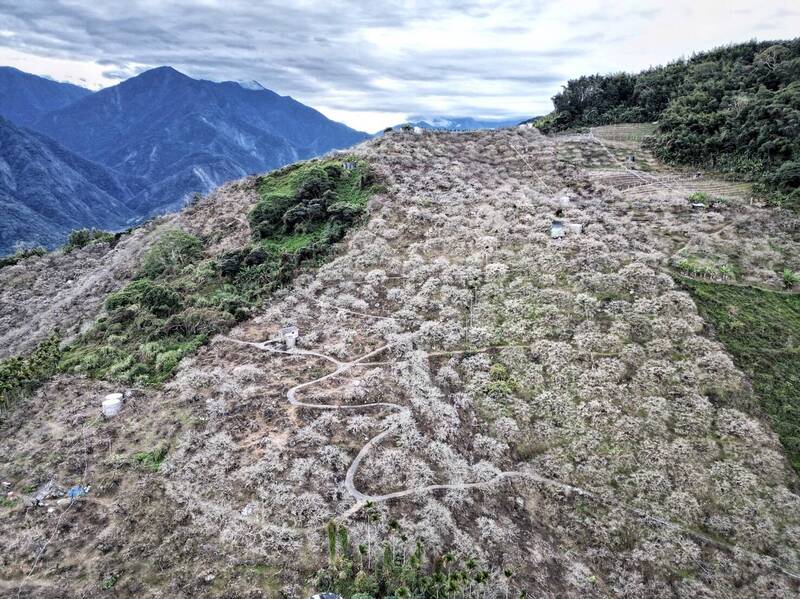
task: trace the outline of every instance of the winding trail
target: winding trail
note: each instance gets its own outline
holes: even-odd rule
[[[335,519],[345,522],[369,503],[377,503],[438,490],[466,490],[487,487],[498,484],[508,479],[518,478],[556,488],[570,496],[584,497],[610,508],[620,509],[639,519],[652,528],[661,527],[677,531],[705,544],[731,552],[734,556],[738,553],[765,564],[795,581],[800,581],[800,574],[784,567],[776,558],[707,536],[682,524],[650,513],[617,500],[604,497],[594,492],[528,471],[503,471],[484,481],[428,485],[375,495],[365,493],[356,489],[354,480],[361,462],[371,451],[400,426],[403,419],[399,418],[384,430],[370,439],[359,451],[347,470],[344,487],[356,501],[351,508]],[[302,402],[295,397],[298,391],[336,377],[354,367],[369,364],[368,359],[390,348],[390,344],[384,345],[353,360],[344,362],[326,354],[300,349],[284,350],[271,346],[281,339],[272,339],[262,342],[253,342],[222,336],[223,340],[269,352],[291,356],[309,356],[323,359],[336,365],[336,369],[326,375],[293,386],[287,392],[287,398],[292,406],[312,409],[331,410],[344,410],[386,408],[394,411],[400,416],[411,416],[410,408],[391,402],[378,402],[350,405],[336,405]],[[481,352],[504,347],[498,346],[465,351]],[[427,355],[442,354],[438,352]]]

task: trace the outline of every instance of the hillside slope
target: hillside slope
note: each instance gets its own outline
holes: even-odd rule
[[[604,139],[605,132],[549,139],[528,128],[474,133],[388,134],[353,151],[381,175],[387,190],[371,199],[367,224],[347,234],[329,263],[304,271],[247,319],[179,363],[175,376],[160,388],[60,374],[30,398],[17,400],[0,426],[0,479],[9,483],[0,526],[5,543],[0,589],[24,597],[161,596],[305,597],[328,588],[380,598],[404,586],[438,585],[440,595],[566,597],[792,597],[800,595],[800,483],[747,381],[673,276],[682,258],[734,257],[741,274],[771,286],[766,274],[800,256],[796,217],[755,204],[733,187],[719,188],[726,201],[693,211],[688,196],[718,182],[662,167],[641,149],[634,169],[620,160],[632,146]],[[207,252],[222,258],[248,239],[248,213],[259,200],[250,180],[227,202],[226,190],[189,208],[175,224],[207,240]],[[25,507],[25,500],[50,479],[62,487],[91,484],[89,494],[72,503],[46,499],[47,507]],[[126,392],[124,411],[112,420],[98,416],[104,393]],[[287,322],[299,327],[298,350],[287,353],[274,341]],[[40,286],[50,271],[40,256],[14,267],[24,271],[38,264],[38,278],[22,287]],[[550,237],[554,218],[568,226],[564,238]],[[332,518],[349,528],[345,535],[328,526]],[[441,555],[447,568],[431,572]],[[55,302],[39,294],[42,309]]]
[[[230,82],[218,83],[192,79],[169,67],[160,67],[146,72],[45,116],[35,124],[37,129],[59,141],[77,153],[127,175],[141,178],[147,183],[127,205],[141,216],[178,209],[193,192],[205,193],[226,181],[271,169],[337,148],[347,147],[366,139],[367,135],[330,120],[318,112],[292,99],[262,88]]]
[[[16,241],[23,240],[27,243],[53,247],[62,242],[71,230],[86,227],[109,229],[123,228],[134,219],[134,213],[122,202],[132,195],[125,179],[101,165],[79,157],[57,143],[35,132],[21,128],[0,117],[0,206],[4,215],[0,227],[0,255],[12,252]]]
[[[30,127],[40,118],[47,113],[64,107],[91,94],[90,90],[74,85],[55,81],[27,73],[11,67],[0,67],[0,115],[21,126]]]

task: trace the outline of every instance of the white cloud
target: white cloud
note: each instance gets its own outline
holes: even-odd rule
[[[787,38],[800,32],[800,12],[781,0],[748,1],[619,1],[453,0],[361,2],[355,1],[252,2],[241,0],[109,1],[67,0],[0,0],[3,23],[0,33],[0,63],[94,88],[110,85],[145,68],[169,64],[191,76],[219,80],[256,80],[281,94],[287,94],[357,128],[372,131],[403,120],[411,114],[439,114],[499,117],[540,114],[551,110],[550,98],[568,78],[595,72],[634,71],[723,44],[749,40]]]

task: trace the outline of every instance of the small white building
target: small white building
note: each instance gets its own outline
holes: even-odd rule
[[[286,350],[289,351],[293,350],[295,347],[296,341],[299,335],[299,331],[297,327],[293,325],[288,325],[281,328],[280,333]]]
[[[560,220],[553,220],[551,224],[550,234],[552,239],[562,238],[565,236],[565,232],[563,222]]]
[[[355,170],[356,167],[356,163],[352,161],[344,161],[342,165],[344,170],[349,171]]]

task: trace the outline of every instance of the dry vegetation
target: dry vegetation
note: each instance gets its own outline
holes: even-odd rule
[[[546,138],[529,129],[457,134],[391,134],[356,148],[386,180],[389,191],[371,200],[369,222],[347,235],[334,259],[277,294],[259,314],[182,361],[175,376],[160,389],[133,390],[120,418],[98,419],[99,401],[111,384],[61,376],[13,407],[0,434],[0,478],[15,495],[2,506],[2,590],[30,597],[101,596],[107,588],[122,596],[306,597],[327,556],[326,524],[333,518],[348,525],[352,542],[367,546],[365,560],[380,561],[382,538],[410,556],[418,539],[432,556],[451,552],[474,560],[489,577],[463,596],[604,597],[796,597],[800,572],[800,501],[797,479],[746,378],[705,326],[692,299],[672,277],[687,256],[736,266],[731,281],[779,288],[782,269],[800,270],[797,219],[765,208],[733,189],[703,210],[691,210],[688,198],[703,179],[659,166],[631,141],[589,136]],[[242,193],[237,202],[204,202],[180,216],[182,227],[225,231],[218,243],[246,233],[247,192],[235,186],[217,194]],[[26,507],[23,497],[51,477],[62,485],[91,484],[90,494],[67,508]],[[415,492],[368,507],[345,487],[347,469],[367,441],[389,428],[392,432],[368,450],[352,481],[359,493],[377,496],[443,484],[453,489]],[[334,410],[288,405],[287,390],[336,370],[329,358],[348,363],[388,344],[388,349],[296,393],[301,402],[345,407],[381,401],[399,406]],[[237,341],[272,340],[287,321],[300,327],[299,347],[321,355],[275,353]],[[553,241],[549,225],[556,216],[584,230]],[[15,282],[49,257],[29,259],[19,272],[0,276]],[[616,159],[632,151],[642,153],[636,175]],[[23,313],[8,320],[24,331]],[[716,271],[693,274],[711,280]]]

